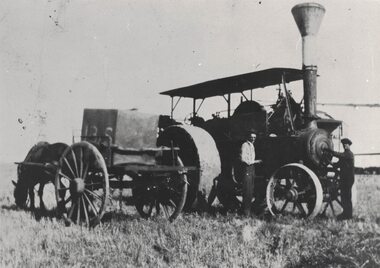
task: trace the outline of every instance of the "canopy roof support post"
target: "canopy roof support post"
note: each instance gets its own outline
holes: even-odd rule
[[[175,104],[174,103],[174,96],[171,96],[171,119],[173,119],[173,115],[174,111],[182,97],[179,97],[179,98]]]
[[[227,111],[228,109],[228,119],[230,117],[231,107],[231,94],[228,94],[227,105],[228,103]]]
[[[202,99],[201,103],[199,105],[196,110],[196,113],[197,115],[204,101],[204,99]]]
[[[193,98],[193,118],[196,114],[196,100],[197,99]]]
[[[241,92],[242,96],[244,97],[246,101],[250,101],[249,100],[244,93],[245,92]],[[251,101],[252,99],[252,91],[251,93]]]
[[[174,98],[172,95],[171,100],[171,116],[170,114],[171,118],[172,120],[173,118],[173,110],[174,112],[173,106],[174,102]]]

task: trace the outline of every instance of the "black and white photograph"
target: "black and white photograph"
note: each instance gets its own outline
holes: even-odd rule
[[[380,75],[380,0],[260,0],[2,0],[0,4],[0,257],[0,267],[336,267],[380,267]]]

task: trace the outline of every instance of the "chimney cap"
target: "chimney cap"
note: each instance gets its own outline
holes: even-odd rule
[[[291,11],[302,36],[312,35],[316,35],[326,10],[321,4],[315,3],[302,3],[293,7]]]
[[[321,5],[321,4],[313,2],[309,2],[311,3],[302,3],[295,5],[292,9],[292,13],[294,8],[295,9],[296,9],[304,7],[312,7],[321,8],[324,12],[325,10],[324,6]]]

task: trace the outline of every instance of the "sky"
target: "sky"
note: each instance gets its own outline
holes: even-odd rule
[[[158,114],[170,114],[170,99],[159,92],[223,77],[275,67],[302,68],[302,44],[300,35],[290,11],[292,7],[303,1],[222,1],[218,0],[198,1],[140,0],[136,1],[72,0],[1,0],[0,5],[0,95],[0,162],[22,161],[31,146],[39,140],[71,143],[73,133],[79,133],[84,108],[106,108],[127,109],[136,108],[142,112]],[[380,103],[380,16],[380,1],[317,1],[327,9],[318,34],[318,103]],[[353,140],[352,150],[356,153],[380,153],[380,108],[362,108],[318,106],[318,110],[324,110],[335,118],[344,121],[345,135]],[[199,111],[207,115],[226,108],[221,100],[207,100]],[[182,100],[175,112],[175,117],[181,120],[191,112],[191,100]],[[380,165],[380,156],[371,157],[357,156],[356,166]],[[264,89],[255,93],[255,97],[267,101],[276,94],[274,89]],[[302,91],[297,84],[291,90],[298,96]]]

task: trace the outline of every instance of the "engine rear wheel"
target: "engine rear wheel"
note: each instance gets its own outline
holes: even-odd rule
[[[343,212],[343,207],[341,195],[341,180],[339,174],[339,170],[333,167],[328,167],[328,172],[326,178],[322,184],[325,195],[323,202],[324,202],[322,207],[321,216],[332,217],[336,217]],[[351,190],[351,201],[354,208],[356,206],[357,198],[357,192],[356,183],[354,183]]]
[[[282,215],[292,215],[299,216],[303,218],[313,218],[318,215],[321,209],[323,196],[322,188],[318,178],[314,172],[304,165],[296,163],[292,163],[282,167],[275,172],[270,179],[267,188],[267,205],[270,212],[273,216]]]
[[[67,224],[73,222],[80,225],[84,225],[88,227],[92,227],[98,224],[104,214],[106,206],[108,202],[109,190],[109,184],[107,168],[103,157],[95,146],[87,142],[83,141],[75,144],[66,149],[60,159],[60,167],[57,171],[55,181],[56,196],[58,208],[58,212],[65,220]]]

